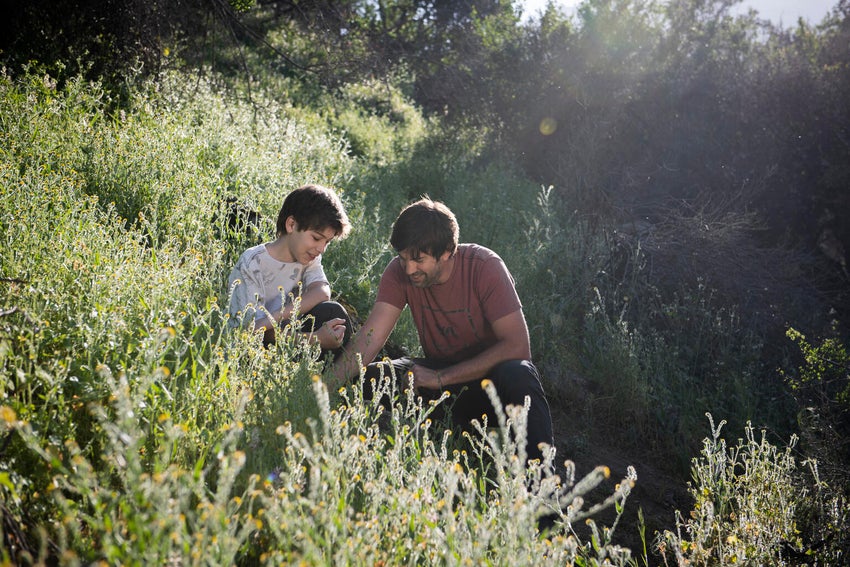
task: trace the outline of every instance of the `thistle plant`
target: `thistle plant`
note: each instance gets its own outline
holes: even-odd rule
[[[608,475],[600,469],[577,483],[570,477],[565,482],[553,474],[554,451],[550,449],[543,463],[534,463],[526,470],[523,450],[527,408],[501,408],[491,383],[486,386],[502,415],[493,431],[483,423],[463,436],[471,451],[459,448],[456,434],[432,421],[432,412],[448,396],[426,404],[409,389],[399,394],[390,375],[375,383],[375,401],[383,394],[395,395],[398,402],[387,409],[377,401],[363,403],[360,384],[339,391],[340,405],[334,407],[324,383],[316,375],[313,386],[320,410],[318,420],[311,421],[307,435],[296,430],[290,421],[277,428],[287,441],[280,469],[265,484],[266,494],[258,501],[265,528],[255,536],[253,558],[261,564],[302,563],[317,565],[356,564],[470,564],[554,565],[583,558],[589,564],[627,564],[631,553],[611,544],[612,530],[592,528],[593,542],[582,543],[570,526],[607,505],[622,504],[634,480],[632,473],[605,503],[584,510],[583,498]],[[556,511],[565,529],[541,535],[537,529],[539,516]],[[493,469],[487,472],[478,465],[485,459]]]
[[[769,443],[764,432],[758,437],[751,423],[746,426],[744,439],[739,439],[736,446],[728,448],[720,433],[725,421],[715,426],[712,416],[708,414],[712,435],[704,440],[701,458],[693,460],[691,492],[695,506],[686,520],[678,513],[676,532],[665,531],[656,542],[665,559],[672,558],[677,565],[704,564],[790,565],[796,563],[788,558],[788,550],[800,549],[801,543],[795,520],[796,507],[805,496],[795,485],[793,478],[796,465],[793,453],[797,438],[793,437],[787,447],[780,449]]]

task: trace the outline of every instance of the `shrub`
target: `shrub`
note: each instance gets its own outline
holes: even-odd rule
[[[716,426],[708,413],[712,436],[705,439],[701,457],[693,460],[692,472],[693,480],[689,485],[695,506],[686,519],[677,511],[676,530],[659,534],[656,543],[667,565],[671,559],[678,565],[724,565],[735,564],[758,565],[839,564],[846,560],[848,515],[845,496],[820,478],[817,461],[806,460],[799,469],[793,455],[796,450],[797,438],[793,436],[786,447],[778,448],[767,441],[764,430],[758,438],[751,424],[746,425],[744,439],[739,438],[736,446],[729,448],[721,437],[722,421]]]
[[[223,97],[203,80],[194,91],[179,77],[163,78],[158,91],[141,95],[114,117],[105,114],[100,87],[76,81],[62,92],[44,77],[26,77],[16,82],[4,77],[0,84],[4,151],[0,153],[0,238],[9,254],[0,255],[0,435],[0,492],[5,560],[18,563],[227,564],[276,563],[280,558],[326,560],[362,557],[346,543],[362,541],[380,557],[438,563],[458,561],[462,554],[486,562],[562,563],[571,557],[623,563],[630,553],[611,544],[612,528],[579,523],[600,508],[584,505],[584,497],[608,476],[602,468],[584,480],[552,475],[552,459],[526,473],[522,451],[524,409],[507,409],[499,424],[484,424],[468,437],[436,434],[426,408],[407,398],[382,430],[376,408],[362,405],[356,387],[334,400],[313,377],[322,371],[315,350],[285,339],[264,350],[257,334],[227,328],[225,278],[243,243],[224,234],[214,220],[229,189],[267,215],[279,207],[283,189],[311,179],[345,180],[353,167],[340,140],[286,120],[284,110],[269,103],[269,112]],[[350,290],[360,304],[371,298],[373,276],[386,252],[384,231],[388,205],[369,208],[364,190],[342,191],[361,227],[340,245],[328,269],[343,294]],[[536,521],[543,512],[556,515],[564,531],[538,535]],[[629,477],[601,504],[621,507],[634,479]],[[395,203],[397,184],[374,186],[370,199]],[[471,184],[498,180],[496,169],[484,175],[467,174]],[[432,557],[422,542],[443,544]]]
[[[801,509],[801,529],[813,556],[837,563],[850,555],[850,514],[848,510],[848,466],[850,462],[850,444],[848,438],[850,427],[850,356],[838,332],[838,324],[834,323],[829,335],[816,342],[811,340],[794,328],[788,328],[787,335],[798,347],[801,355],[797,367],[782,372],[798,404],[798,420],[802,444],[811,461],[811,478],[807,480],[812,496]]]
[[[677,531],[663,533],[658,545],[665,558],[672,556],[679,565],[694,563],[726,565],[736,563],[759,565],[791,565],[785,547],[799,548],[800,542],[794,514],[803,496],[795,486],[793,480],[796,464],[792,454],[796,438],[782,451],[767,441],[763,431],[760,440],[749,423],[745,429],[746,439],[739,439],[736,447],[728,448],[720,434],[725,421],[715,427],[710,413],[711,437],[705,439],[701,458],[694,459],[692,469],[693,482],[689,490],[694,500],[694,508],[687,520],[677,514]]]
[[[801,365],[794,371],[784,371],[783,375],[797,398],[800,405],[819,415],[830,425],[827,429],[835,432],[836,437],[827,441],[828,445],[834,443],[838,453],[845,452],[845,459],[850,460],[850,447],[842,440],[850,430],[850,354],[840,337],[837,324],[833,324],[832,336],[822,339],[818,345],[808,341],[805,335],[793,328],[788,328],[787,337],[798,346],[803,359]]]

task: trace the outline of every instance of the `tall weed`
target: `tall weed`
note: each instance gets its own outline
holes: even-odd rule
[[[231,190],[270,217],[288,188],[307,181],[341,183],[352,169],[343,141],[287,120],[286,110],[271,103],[259,109],[219,97],[206,82],[194,85],[164,76],[158,94],[146,93],[114,117],[107,116],[99,87],[78,82],[61,92],[47,79],[29,77],[17,83],[3,76],[0,235],[5,252],[0,259],[0,351],[3,447],[0,456],[0,487],[6,560],[22,563],[49,561],[70,565],[102,561],[127,564],[277,564],[278,559],[353,560],[364,557],[353,544],[362,542],[379,557],[445,564],[468,557],[487,562],[562,563],[569,557],[626,562],[629,552],[610,545],[611,529],[593,526],[593,541],[585,543],[572,531],[576,523],[598,508],[584,506],[583,497],[607,475],[599,469],[586,482],[552,476],[552,458],[528,475],[524,469],[522,410],[506,410],[504,419],[464,438],[442,433],[427,419],[430,409],[407,397],[384,431],[375,407],[363,405],[356,388],[332,400],[315,378],[323,370],[315,350],[288,338],[265,350],[257,334],[228,328],[224,279],[243,244],[220,232],[219,201]],[[383,237],[388,207],[369,208],[363,190],[341,188],[361,229],[329,253],[328,269],[343,295],[349,290],[361,305],[372,299],[374,279],[363,274],[380,270],[387,253]],[[535,522],[543,512],[557,515],[565,532],[540,538]],[[628,477],[605,505],[621,505],[634,479]],[[400,326],[408,338],[414,335],[410,324]]]
[[[688,518],[677,517],[677,532],[666,531],[657,543],[662,553],[673,558],[678,565],[697,564],[713,564],[792,565],[798,563],[792,553],[801,547],[795,516],[798,507],[807,495],[795,486],[794,478],[796,463],[792,453],[797,440],[793,436],[787,448],[779,449],[768,442],[764,433],[758,439],[752,426],[747,424],[744,439],[739,439],[736,447],[728,447],[720,434],[724,421],[715,426],[710,414],[711,437],[705,439],[701,458],[694,459],[692,468],[693,482],[690,489],[695,505]]]

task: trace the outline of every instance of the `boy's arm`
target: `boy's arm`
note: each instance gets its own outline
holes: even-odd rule
[[[302,314],[309,312],[314,307],[322,302],[330,300],[331,296],[331,290],[330,285],[326,282],[314,282],[302,293],[300,301],[299,313]],[[281,310],[271,314],[272,320],[267,317],[257,320],[254,327],[258,330],[268,330],[291,318],[293,310],[293,304],[287,297],[287,301],[283,306]]]
[[[331,299],[331,289],[329,283],[322,281],[318,281],[310,284],[301,294],[300,301],[299,313],[303,315],[308,312],[321,303]],[[275,317],[277,324],[292,317],[293,305],[288,298],[282,309]]]
[[[293,310],[292,302],[287,301],[279,311],[271,314],[271,320],[267,317],[255,321],[255,330],[264,333],[264,341],[269,342],[274,340],[277,327],[283,322],[291,318]],[[301,314],[306,313],[322,302],[330,300],[330,285],[326,282],[314,282],[301,294],[299,312]],[[337,328],[344,322],[334,320],[330,329],[318,331],[314,333],[306,333],[308,340],[314,340],[319,342],[323,348],[336,348],[341,340],[345,330]],[[323,338],[319,332],[323,332],[327,335]]]
[[[360,371],[360,365],[357,354],[359,354],[363,364],[367,364],[373,361],[386,342],[401,314],[402,310],[388,303],[382,302],[377,302],[364,323],[334,365],[331,377],[331,386],[338,387],[346,383]]]

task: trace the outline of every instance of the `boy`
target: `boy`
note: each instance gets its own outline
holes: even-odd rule
[[[330,242],[337,238],[345,238],[350,230],[349,220],[338,197],[331,189],[318,185],[305,185],[292,191],[285,199],[277,219],[275,240],[249,248],[241,255],[229,277],[231,323],[235,325],[253,325],[253,329],[264,332],[263,344],[267,346],[274,344],[276,327],[286,325],[293,314],[293,299],[300,295],[299,320],[304,319],[298,328],[308,341],[320,344],[323,353],[338,351],[351,335],[351,321],[345,309],[338,303],[330,301],[330,286],[321,264],[321,257]]]

